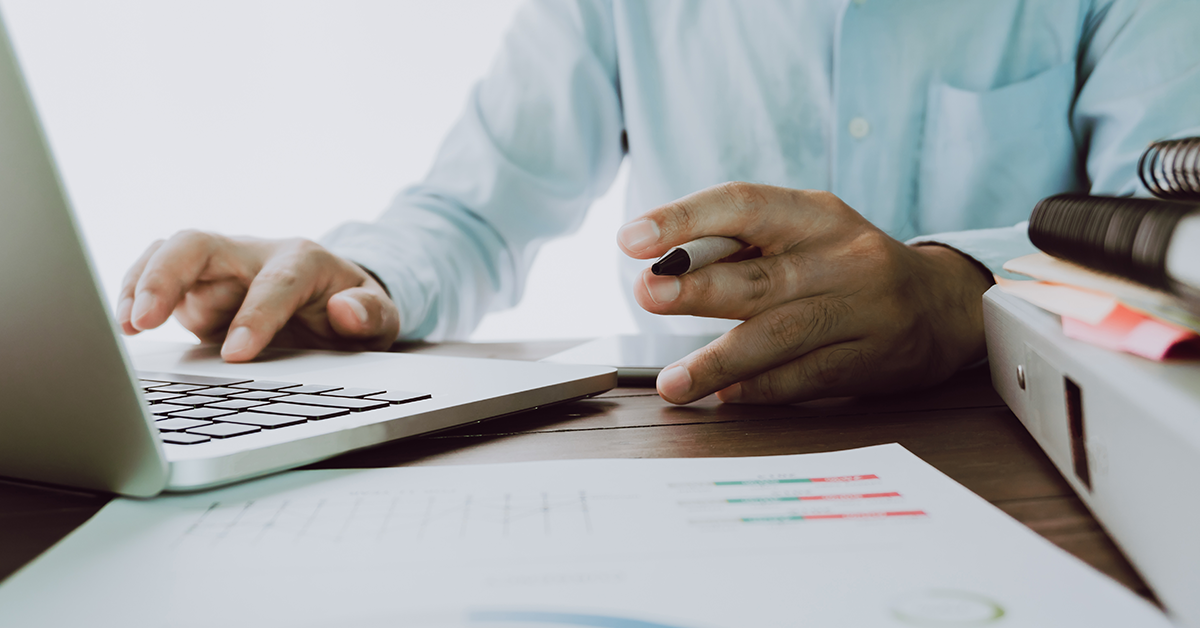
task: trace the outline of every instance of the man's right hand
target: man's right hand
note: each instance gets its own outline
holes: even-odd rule
[[[128,336],[163,324],[173,312],[182,325],[205,342],[223,342],[221,357],[230,362],[250,361],[269,345],[346,350],[385,350],[396,340],[400,325],[398,310],[381,284],[362,268],[309,241],[236,238],[195,231],[185,231],[151,245],[125,276],[117,309],[117,320]]]

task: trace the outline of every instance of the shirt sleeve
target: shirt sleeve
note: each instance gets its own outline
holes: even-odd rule
[[[1159,139],[1200,135],[1200,39],[1196,35],[1196,25],[1200,23],[1200,3],[1186,0],[1118,0],[1093,6],[1083,21],[1077,55],[1077,92],[1069,123],[1081,154],[1090,194],[1118,196],[1149,195],[1138,179],[1137,162],[1149,143]],[[909,242],[941,242],[971,256],[1001,276],[1013,277],[1000,268],[1006,260],[1037,251],[1029,241],[1026,222],[1013,227],[937,234],[915,238]]]
[[[543,242],[578,229],[591,202],[611,185],[625,152],[622,143],[623,126],[611,8],[602,0],[536,0],[520,9],[488,74],[474,88],[463,113],[441,147],[431,171],[423,182],[401,192],[376,223],[345,223],[321,240],[331,251],[372,271],[381,279],[401,312],[400,338],[440,340],[466,337],[486,313],[514,305],[520,299],[529,267]]]

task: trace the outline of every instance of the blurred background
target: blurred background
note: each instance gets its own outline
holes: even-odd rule
[[[423,178],[445,133],[457,118],[472,84],[485,72],[520,1],[514,0],[363,1],[219,0],[165,2],[149,0],[0,0],[0,5],[110,303],[125,272],[150,242],[186,228],[265,237],[319,237],[344,220],[371,220],[381,212],[398,190]],[[625,172],[592,211],[578,233],[545,246],[535,263],[523,300],[516,309],[489,315],[471,338],[480,341],[549,338],[585,338],[636,330],[617,283],[615,234],[621,223]],[[160,340],[195,340],[173,321],[152,335]]]

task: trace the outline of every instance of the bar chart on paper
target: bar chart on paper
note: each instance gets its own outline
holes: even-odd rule
[[[889,486],[876,473],[825,477],[775,477],[672,484],[671,488],[682,495],[676,503],[691,515],[688,521],[694,525],[709,527],[737,525],[786,524],[823,521],[854,521],[927,517],[926,512],[909,504],[902,493]]]
[[[478,488],[470,491],[443,486],[323,494],[285,494],[257,499],[202,502],[186,501],[191,518],[175,544],[176,549],[210,550],[283,547],[350,547],[459,544],[518,542],[602,540],[632,534],[675,534],[684,528],[732,532],[731,527],[778,524],[869,521],[928,517],[927,513],[874,473],[829,477],[784,477],[673,483],[653,482],[532,490],[509,487]]]

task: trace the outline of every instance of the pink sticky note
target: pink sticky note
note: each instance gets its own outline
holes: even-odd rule
[[[1196,338],[1197,334],[1189,330],[1165,323],[1147,315],[1132,310],[1119,304],[1110,314],[1099,323],[1094,325],[1072,318],[1062,317],[1063,332],[1066,336],[1111,350],[1122,351],[1157,361],[1162,361],[1170,349],[1179,343]]]

